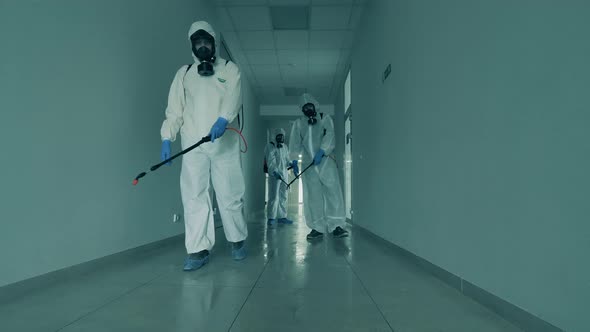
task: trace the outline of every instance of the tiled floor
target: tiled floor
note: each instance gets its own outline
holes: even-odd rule
[[[351,230],[351,238],[334,239],[330,236],[312,243],[305,240],[308,229],[297,214],[301,210],[295,207],[292,214],[297,222],[293,225],[266,229],[263,216],[250,223],[249,258],[240,262],[231,261],[229,246],[225,243],[222,229],[218,229],[218,244],[212,253],[211,262],[198,272],[186,273],[181,271],[184,249],[182,241],[178,243],[92,273],[61,281],[41,291],[34,291],[8,303],[0,303],[0,331],[110,331],[202,331],[206,332],[225,331],[381,331],[428,332],[433,331],[465,332],[520,331],[507,322],[406,261],[384,244],[376,242],[362,231]]]

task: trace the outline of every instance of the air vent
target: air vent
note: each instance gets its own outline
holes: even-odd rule
[[[299,6],[295,7],[291,6],[275,6],[270,8],[271,17],[273,29],[278,30],[309,30],[309,14],[310,10],[309,7],[303,7]]]

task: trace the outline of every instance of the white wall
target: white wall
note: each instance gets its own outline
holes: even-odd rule
[[[248,142],[248,152],[242,155],[242,163],[244,170],[246,188],[245,201],[245,211],[248,218],[248,222],[265,222],[256,218],[265,209],[265,179],[263,171],[264,147],[267,142],[265,133],[266,127],[263,118],[259,113],[259,104],[250,85],[248,84],[247,93],[244,93],[244,107],[246,120],[244,130],[244,135]]]
[[[184,224],[172,224],[172,213],[182,212],[179,191],[180,162],[149,175],[136,187],[130,186],[134,176],[159,160],[160,142],[159,131],[164,115],[168,91],[175,72],[181,65],[193,62],[187,36],[188,27],[195,20],[206,19],[216,24],[211,1],[199,0],[143,1],[82,1],[60,0],[49,1],[0,1],[0,106],[2,110],[0,137],[4,143],[0,193],[1,216],[0,231],[0,286],[80,263],[182,233]],[[259,122],[258,104],[246,82],[243,93],[248,115],[246,130],[256,130]],[[246,206],[251,209],[260,207],[260,188],[248,181],[249,186]],[[246,174],[253,174],[250,155],[244,157]],[[251,144],[261,144],[248,133]]]
[[[590,3],[586,1],[500,1],[466,0],[434,1],[371,0],[362,20],[352,59],[352,98],[354,113],[354,207],[356,223],[504,299],[568,331],[589,331],[590,267],[587,263],[590,250],[589,198],[590,194],[590,132],[587,127],[590,122],[590,49],[588,42]],[[388,62],[393,66],[390,78],[383,84],[380,77]]]

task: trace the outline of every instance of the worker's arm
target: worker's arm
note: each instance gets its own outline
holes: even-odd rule
[[[328,115],[324,115],[323,123],[325,134],[322,138],[321,142],[320,147],[324,152],[325,155],[330,155],[335,148],[335,141],[336,143],[335,137],[334,126],[332,118]]]
[[[185,103],[183,80],[185,74],[188,66],[185,65],[177,71],[170,88],[168,99],[168,104],[165,113],[166,118],[163,123],[161,129],[161,137],[162,141],[175,141],[177,135],[183,124],[183,114]]]
[[[268,173],[269,175],[274,176],[274,173],[278,171],[277,154],[276,148],[270,143],[269,142],[268,147],[266,154],[266,159],[269,172]]]
[[[224,78],[227,82],[223,83],[227,85],[227,92],[221,103],[221,107],[219,116],[225,118],[230,123],[237,117],[242,103],[241,88],[241,75],[238,66],[230,61],[226,65],[225,72],[226,74]]]
[[[303,151],[301,132],[300,125],[300,121],[296,120],[293,124],[291,130],[289,141],[290,149],[289,157],[290,161],[299,160],[299,155],[301,155]]]
[[[287,167],[291,166],[292,161],[290,157],[290,150],[288,145],[286,144],[284,144],[283,147],[286,151],[284,158],[286,159],[286,163]]]

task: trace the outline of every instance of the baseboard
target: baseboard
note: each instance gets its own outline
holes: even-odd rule
[[[140,255],[147,255],[153,251],[161,249],[173,244],[175,244],[184,239],[184,234],[178,235],[113,254],[86,262],[54,271],[14,283],[0,287],[0,303],[6,302],[38,289],[47,287],[57,282],[62,282],[71,278],[98,270],[105,266],[125,261],[130,257],[134,257]]]
[[[414,264],[419,266],[426,271],[457,290],[463,294],[491,310],[516,326],[526,331],[535,332],[563,332],[565,331],[517,306],[508,302],[493,294],[432,263],[421,257],[384,239],[370,231],[355,224],[355,231],[360,230],[379,241],[392,248],[402,256]]]
[[[565,331],[513,304],[512,304],[497,296],[467,281],[463,280],[463,294],[488,308],[520,328],[526,331],[537,332],[562,332]]]

